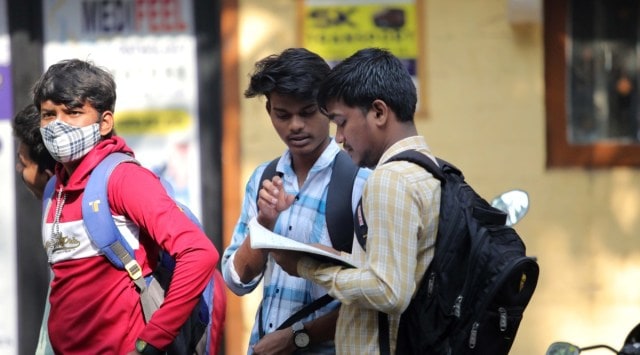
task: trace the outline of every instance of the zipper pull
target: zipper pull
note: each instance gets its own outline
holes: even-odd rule
[[[499,307],[498,311],[499,313],[499,325],[500,331],[505,332],[507,329],[508,324],[507,323],[507,310],[503,307]]]
[[[472,327],[469,339],[469,348],[473,349],[476,346],[478,329],[479,328],[479,324],[478,322],[474,322],[472,326]]]
[[[459,318],[461,314],[461,305],[463,300],[463,296],[461,295],[459,295],[456,299],[455,303],[453,307],[453,313],[455,317]]]
[[[435,273],[432,273],[429,275],[427,293],[427,297],[429,297],[430,298],[433,294],[435,283]]]

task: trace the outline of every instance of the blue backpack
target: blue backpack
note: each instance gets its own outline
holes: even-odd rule
[[[115,167],[122,163],[139,163],[131,156],[124,153],[111,153],[95,167],[85,188],[82,204],[83,222],[92,241],[116,268],[126,270],[138,289],[146,323],[163,302],[165,291],[168,287],[176,263],[169,254],[163,250],[160,253],[157,266],[151,275],[143,277],[141,268],[135,259],[133,250],[116,226],[110,211],[107,195],[108,180]],[[166,350],[166,354],[205,354],[216,353],[221,339],[226,301],[221,274],[217,269],[203,292],[197,305],[175,339]],[[43,202],[43,215],[45,219],[54,191],[56,179],[54,175],[48,182],[45,188]],[[202,229],[201,223],[189,208],[179,202],[175,201],[184,213],[197,225]],[[170,196],[173,190],[165,181],[161,180]]]

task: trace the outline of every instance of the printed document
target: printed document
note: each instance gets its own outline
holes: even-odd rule
[[[249,222],[251,246],[254,249],[277,249],[293,251],[305,253],[308,256],[315,258],[324,262],[328,262],[342,264],[348,267],[358,267],[356,261],[351,258],[350,254],[344,253],[338,255],[313,246],[290,239],[275,233],[265,228],[257,222],[255,217]]]

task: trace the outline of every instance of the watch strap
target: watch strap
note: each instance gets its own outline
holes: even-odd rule
[[[312,313],[331,302],[334,298],[328,294],[326,294],[321,297],[308,304],[298,311],[292,315],[279,326],[276,330],[281,330],[286,328],[290,326],[294,323],[301,320],[308,315]],[[259,322],[258,321],[259,338],[262,338],[265,334],[263,327],[262,313],[263,311],[261,302],[258,312]]]
[[[310,341],[309,335],[305,328],[303,323],[301,321],[297,321],[291,326],[294,345],[300,350],[308,348]],[[299,338],[303,339],[304,345],[299,345],[298,342]]]
[[[141,354],[144,355],[160,355],[164,353],[152,345],[141,339],[137,339],[135,345],[136,351]]]
[[[301,321],[297,321],[291,325],[293,333],[295,334],[296,332],[304,330],[304,326],[302,322]]]

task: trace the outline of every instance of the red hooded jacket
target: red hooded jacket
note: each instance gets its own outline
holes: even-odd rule
[[[157,176],[147,169],[136,164],[121,164],[115,168],[109,179],[107,191],[112,214],[118,227],[135,251],[135,256],[145,275],[150,273],[155,265],[159,247],[169,252],[177,262],[169,291],[163,304],[154,314],[148,324],[144,322],[138,291],[126,272],[115,268],[90,241],[82,221],[81,204],[85,186],[94,167],[111,152],[133,153],[121,137],[112,137],[102,141],[85,156],[70,177],[60,164],[56,167],[57,183],[43,227],[43,240],[54,275],[51,286],[48,328],[51,345],[56,353],[69,354],[124,354],[135,349],[135,341],[138,337],[161,350],[171,343],[198,300],[199,295],[212,275],[220,256],[209,238],[177,206],[167,194]],[[58,215],[58,223],[53,223]]]

